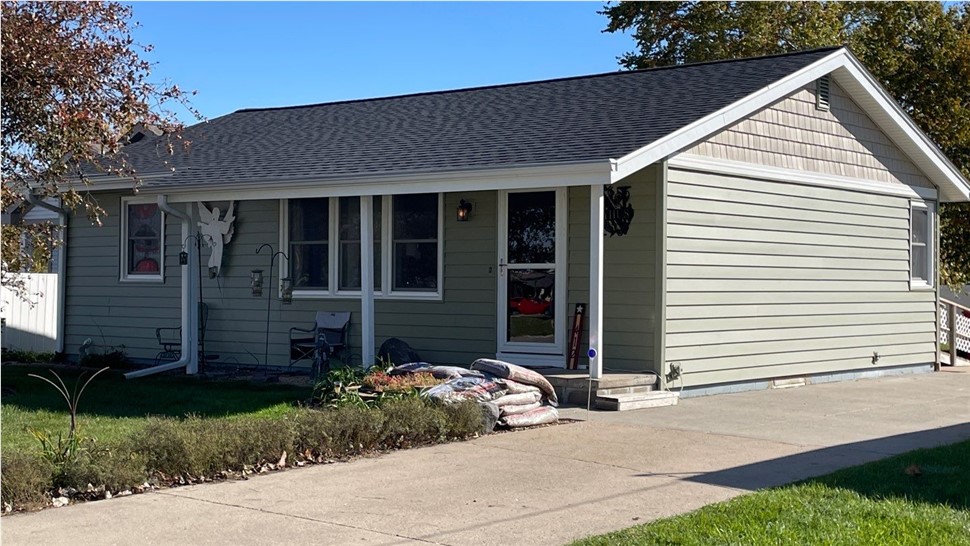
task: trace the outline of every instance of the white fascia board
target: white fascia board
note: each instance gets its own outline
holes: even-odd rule
[[[826,57],[769,85],[762,89],[657,140],[650,144],[623,157],[612,161],[614,170],[611,174],[611,181],[616,182],[658,161],[666,158],[715,133],[731,126],[758,111],[792,94],[804,86],[846,64],[848,58],[846,49],[839,49]]]
[[[150,182],[161,180],[173,176],[174,172],[156,172],[137,175],[137,179],[130,177],[123,177],[116,175],[96,175],[87,177],[87,183],[77,179],[58,185],[58,190],[63,192],[71,189],[89,191],[116,191],[120,190],[139,191],[145,189]]]
[[[584,186],[610,183],[610,163],[606,160],[569,163],[542,166],[443,172],[413,173],[401,175],[390,175],[322,178],[299,180],[267,180],[189,188],[173,184],[167,185],[143,186],[139,193],[152,194],[166,194],[170,202],[186,202],[204,200],[246,200],[381,195],[544,188],[564,186]]]
[[[942,202],[970,200],[970,183],[919,128],[854,56],[848,50],[843,48],[769,86],[621,158],[611,161],[613,168],[611,179],[614,183],[657,161],[666,158],[731,126],[758,111],[788,96],[822,76],[832,74],[835,79],[881,128],[940,189],[939,198]]]
[[[940,189],[940,197],[943,202],[966,201],[970,200],[970,183],[909,116],[852,54],[846,51],[846,64],[833,74],[836,82],[848,91],[852,97],[880,127]]]
[[[731,176],[849,190],[867,193],[904,197],[913,199],[934,201],[938,199],[938,192],[934,189],[908,186],[904,184],[897,184],[791,169],[774,167],[742,162],[718,159],[691,154],[678,154],[668,160],[669,166],[675,168],[720,174]]]

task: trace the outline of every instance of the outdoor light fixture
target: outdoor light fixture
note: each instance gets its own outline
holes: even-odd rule
[[[292,303],[293,291],[291,278],[286,277],[281,279],[281,297],[282,303],[288,305]]]
[[[251,288],[253,297],[258,297],[262,295],[263,277],[263,270],[251,270]]]
[[[457,208],[457,221],[462,222],[468,221],[472,207],[471,203],[461,199],[459,204]]]
[[[183,247],[183,249],[179,254],[179,265],[183,265],[183,266],[188,264],[188,253]]]

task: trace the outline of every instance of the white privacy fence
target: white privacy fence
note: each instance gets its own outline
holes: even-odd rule
[[[954,302],[944,299],[940,299],[940,319],[941,323],[940,334],[940,343],[948,346],[949,362],[956,362],[955,358],[959,357],[961,353],[970,353],[970,309]]]
[[[42,352],[55,352],[57,344],[58,305],[58,283],[56,274],[22,274],[28,293],[28,301],[24,301],[13,291],[4,286],[0,294],[3,323],[1,344],[4,348]]]

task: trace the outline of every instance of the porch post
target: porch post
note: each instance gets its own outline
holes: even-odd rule
[[[374,310],[374,295],[373,291],[374,279],[373,273],[374,265],[373,202],[373,196],[360,196],[360,203],[361,284],[361,307],[362,365],[366,368],[374,363],[375,355]]]
[[[604,186],[600,184],[595,184],[590,186],[590,288],[588,309],[589,337],[589,374],[591,379],[598,379],[602,378],[603,358],[602,346],[603,332],[603,270],[604,250],[603,245],[604,223]]]

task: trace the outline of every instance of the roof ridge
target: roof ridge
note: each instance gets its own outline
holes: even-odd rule
[[[502,88],[508,88],[539,84],[588,79],[692,67],[764,59],[802,55],[827,51],[835,51],[846,46],[827,46],[807,50],[767,55],[670,65],[634,70],[621,70],[592,74],[499,84],[494,84],[461,88],[421,92],[357,99],[351,99],[299,105],[244,108],[231,113],[259,112],[264,111],[300,109],[342,104],[362,103],[425,96],[440,95],[463,92]]]

